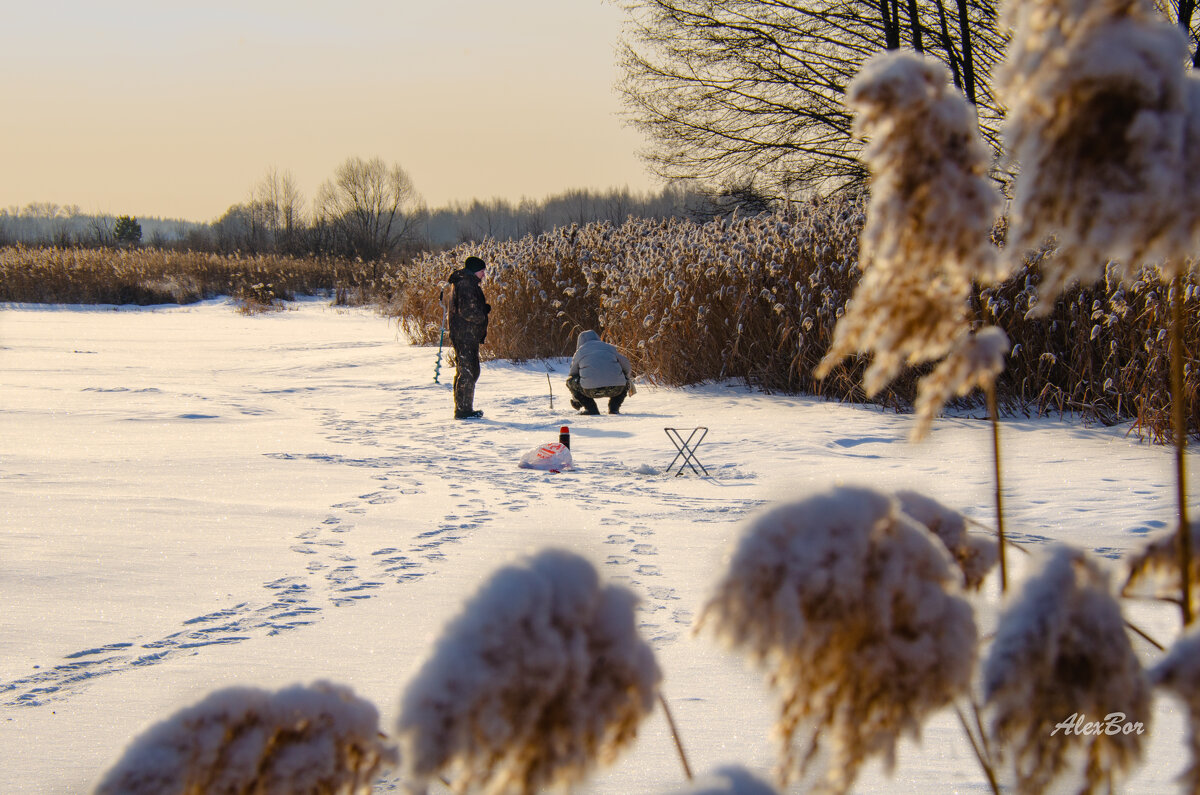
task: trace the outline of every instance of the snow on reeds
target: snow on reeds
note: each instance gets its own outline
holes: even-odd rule
[[[1002,279],[990,234],[999,213],[1000,196],[988,175],[991,153],[980,137],[972,108],[951,84],[948,71],[941,63],[917,55],[898,52],[879,55],[869,59],[847,89],[847,106],[855,112],[855,133],[867,140],[862,155],[871,173],[871,196],[860,244],[862,277],[835,332],[833,343],[815,372],[821,378],[850,353],[871,352],[874,358],[863,376],[866,394],[874,395],[897,376],[905,366],[945,357],[967,328],[967,302],[973,282],[988,283]],[[948,392],[945,387],[922,395],[922,407],[930,416],[942,407],[936,398]],[[959,364],[973,361],[971,357],[960,357]]]
[[[969,535],[966,516],[926,496],[910,490],[903,490],[895,493],[903,513],[925,526],[942,542],[962,572],[965,588],[979,591],[986,576],[997,564],[999,552],[998,544],[993,538]]]
[[[593,564],[571,552],[550,549],[498,570],[466,604],[461,614],[447,625],[433,652],[404,693],[398,725],[403,760],[410,780],[419,788],[438,775],[447,777],[455,792],[530,793],[579,781],[598,763],[606,763],[635,738],[639,723],[653,709],[661,675],[652,651],[636,632],[635,595],[622,587],[601,584]]]
[[[1006,356],[1011,348],[1006,334],[998,327],[990,326],[974,331],[964,326],[951,344],[948,354],[930,374],[921,379],[914,409],[917,421],[911,435],[917,441],[927,436],[935,419],[949,400],[955,397],[964,397],[977,387],[987,392],[993,389],[997,379],[1004,369]]]
[[[1189,718],[1188,742],[1191,750],[1191,764],[1180,778],[1184,791],[1193,793],[1200,792],[1200,628],[1193,627],[1178,639],[1167,655],[1148,672],[1150,680],[1155,686],[1169,691],[1181,700],[1188,710]]]
[[[1126,594],[1145,594],[1160,598],[1178,599],[1181,593],[1182,581],[1179,550],[1179,533],[1172,532],[1148,542],[1141,550],[1131,554],[1127,560],[1128,578],[1122,591]],[[1192,555],[1191,560],[1190,584],[1194,590],[1200,587],[1200,556]],[[1191,550],[1200,550],[1200,522],[1190,522]]]
[[[995,637],[983,667],[984,698],[991,715],[991,733],[996,744],[1006,752],[1013,766],[1018,792],[1043,792],[1064,775],[1082,772],[1085,792],[1107,791],[1139,761],[1151,714],[1149,684],[1132,647],[1106,572],[1084,552],[1059,545],[1051,549],[1002,614]],[[1116,732],[1084,731],[1078,727],[1096,723],[1116,725]]]
[[[822,786],[834,792],[847,792],[866,758],[881,754],[890,767],[901,734],[917,736],[923,719],[967,692],[976,656],[976,627],[970,607],[960,594],[959,576],[944,546],[923,526],[904,514],[896,498],[864,488],[843,487],[780,506],[751,521],[698,623],[766,668],[783,702],[776,728],[782,740],[781,785],[809,774],[823,743],[830,747]]]
[[[1047,260],[1035,312],[1048,312],[1059,294],[1071,281],[1093,282],[1104,278],[1106,262],[1123,263],[1126,277],[1146,262],[1163,263],[1165,280],[1170,280],[1194,251],[1197,204],[1183,199],[1196,193],[1194,173],[1186,170],[1187,158],[1200,159],[1200,125],[1195,125],[1195,83],[1183,73],[1189,49],[1180,30],[1163,19],[1149,0],[1009,0],[1004,13],[1014,32],[1006,59],[996,76],[1007,110],[1006,137],[1010,158],[1020,169],[1013,196],[1009,242],[1018,257],[1054,237],[1057,252]]]
[[[376,707],[356,697],[348,688],[323,681],[309,686],[293,686],[273,693],[253,688],[235,687],[213,692],[202,701],[149,728],[131,744],[117,764],[102,779],[95,791],[96,795],[176,795],[278,793],[294,795],[366,795],[378,773],[396,763],[395,751],[383,743]]]

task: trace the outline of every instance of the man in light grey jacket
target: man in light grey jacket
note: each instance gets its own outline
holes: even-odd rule
[[[600,413],[596,402],[597,398],[609,398],[609,414],[618,414],[621,405],[628,393],[631,380],[630,362],[613,345],[603,342],[596,331],[586,330],[580,333],[577,340],[577,349],[572,359],[567,386],[572,395],[571,405],[585,414],[595,415]]]

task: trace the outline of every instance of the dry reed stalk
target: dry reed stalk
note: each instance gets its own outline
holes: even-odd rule
[[[658,700],[664,712],[679,757],[687,780],[692,782],[693,776],[673,715],[665,698],[660,691],[658,696]]]
[[[751,522],[734,553],[728,569],[702,613],[696,628],[711,628],[722,641],[745,652],[766,669],[783,702],[776,726],[784,752],[778,773],[781,786],[808,774],[822,742],[829,744],[831,755],[820,788],[847,793],[865,759],[881,754],[890,769],[901,734],[918,735],[924,718],[968,692],[978,636],[970,607],[960,595],[955,567],[943,545],[924,527],[901,512],[897,499],[865,488],[843,487],[774,509]]]
[[[1182,620],[1185,627],[1192,623],[1193,618],[1191,585],[1192,553],[1190,525],[1187,516],[1187,499],[1185,454],[1187,438],[1186,419],[1186,397],[1184,390],[1183,307],[1183,286],[1181,276],[1177,274],[1172,281],[1171,296],[1171,370],[1172,414],[1175,439],[1175,456],[1177,505],[1179,521],[1176,532],[1180,581],[1180,593]]]
[[[405,690],[398,725],[403,760],[410,780],[419,787],[444,774],[455,792],[518,793],[529,795],[549,787],[571,786],[584,778],[599,763],[608,763],[635,738],[640,721],[653,709],[661,675],[650,647],[638,636],[634,609],[637,598],[627,589],[601,584],[595,568],[583,558],[562,550],[545,550],[519,563],[499,569],[446,627],[431,656]]]
[[[986,735],[978,724],[974,728],[968,721],[962,711],[961,707],[955,706],[955,712],[976,758],[984,772],[993,795],[1000,795],[1001,790],[991,757],[987,748]],[[975,714],[978,720],[978,711],[976,707]]]
[[[1003,499],[999,413],[994,381],[986,384],[986,392],[990,422],[992,431],[992,443],[995,480],[995,498],[996,530],[998,539],[1001,594],[1006,593],[1008,581],[1006,557],[1006,529],[1004,520]]]
[[[915,406],[918,422],[912,438],[919,439],[926,435],[937,413],[953,395],[964,396],[977,387],[982,388],[986,396],[992,433],[995,506],[1001,593],[1007,590],[1006,537],[1003,506],[1003,493],[998,410],[995,381],[1004,368],[1005,355],[1009,352],[1008,338],[998,327],[988,327],[976,332],[962,331],[950,352],[931,374],[923,379]]]
[[[1130,770],[1141,757],[1144,733],[1083,733],[1063,727],[1074,722],[1104,721],[1117,712],[1132,725],[1148,726],[1151,715],[1149,685],[1131,645],[1119,606],[1111,590],[1108,575],[1086,553],[1065,547],[1054,547],[1003,613],[982,672],[985,703],[992,713],[991,734],[996,745],[1010,753],[1019,792],[1044,792],[1083,758],[1084,793],[1098,792]]]
[[[379,772],[397,763],[396,751],[385,743],[378,727],[378,712],[372,704],[354,696],[350,689],[322,681],[309,686],[295,686],[272,693],[252,688],[231,688],[214,692],[199,703],[146,730],[129,747],[119,761],[100,781],[94,795],[184,795],[282,793],[301,795],[368,795]]]

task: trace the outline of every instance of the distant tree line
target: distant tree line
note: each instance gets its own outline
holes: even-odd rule
[[[22,208],[0,208],[0,244],[49,245],[60,247],[106,247],[147,245],[151,247],[228,254],[344,257],[366,262],[407,260],[416,254],[482,240],[509,241],[550,232],[559,227],[605,221],[616,224],[632,219],[688,218],[703,221],[732,214],[753,215],[773,209],[774,203],[749,185],[707,190],[701,187],[669,185],[657,191],[571,189],[540,200],[477,199],[430,210],[423,201],[404,168],[379,159],[348,158],[318,190],[312,202],[306,201],[291,174],[270,168],[244,201],[231,205],[217,220],[207,223],[155,218],[84,214],[78,206],[34,202]]]
[[[181,220],[152,217],[137,218],[104,214],[86,214],[77,205],[60,205],[48,202],[35,202],[22,207],[0,208],[0,245],[50,245],[64,248],[79,247],[107,247],[120,245],[139,244],[166,248],[174,246],[192,230],[204,225]],[[124,224],[120,223],[123,218],[128,219]]]

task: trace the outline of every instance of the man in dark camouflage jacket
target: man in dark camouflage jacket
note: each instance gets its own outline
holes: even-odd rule
[[[480,374],[479,346],[485,341],[490,306],[486,301],[481,285],[486,265],[479,257],[471,256],[466,259],[463,267],[448,276],[449,292],[444,297],[448,302],[448,327],[455,354],[456,372],[453,385],[456,419],[480,418],[484,412],[474,409],[473,402],[476,382]]]

